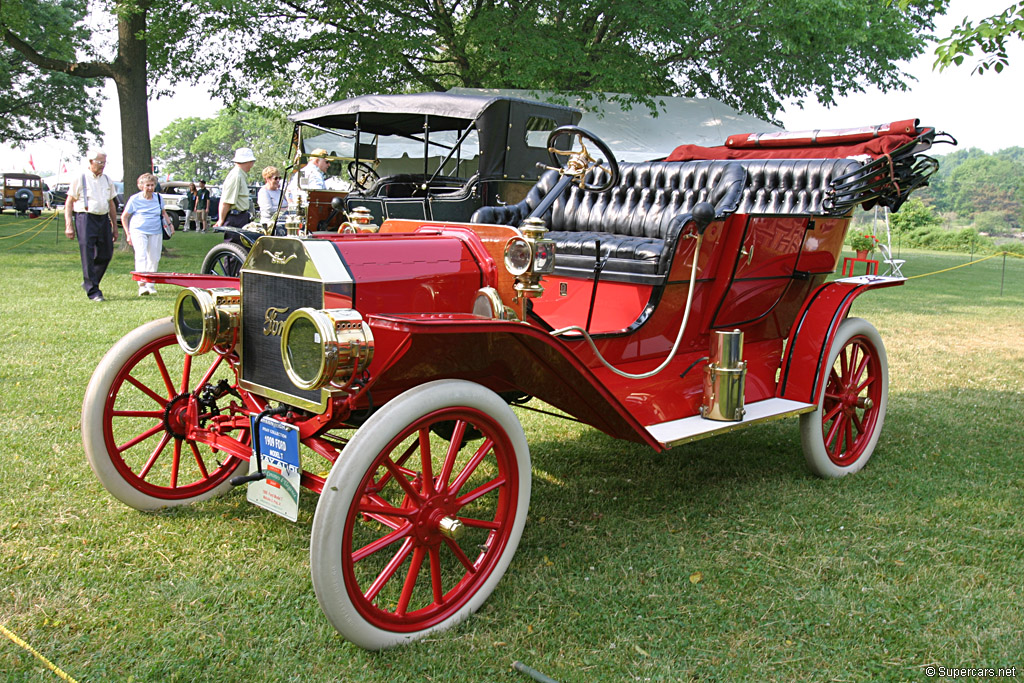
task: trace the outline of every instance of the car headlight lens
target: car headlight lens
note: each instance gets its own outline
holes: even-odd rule
[[[240,296],[238,290],[230,288],[217,288],[211,289],[187,288],[179,292],[175,302],[173,319],[177,341],[187,355],[199,355],[210,351],[217,345],[229,344],[234,340],[240,317]]]
[[[524,239],[520,237],[513,237],[507,242],[504,253],[504,259],[507,270],[514,276],[519,276],[526,272],[530,268],[532,260],[532,250],[529,243]]]
[[[350,309],[336,309],[318,310],[310,308],[300,308],[292,313],[285,322],[281,340],[281,353],[284,366],[290,380],[300,389],[313,390],[321,388],[332,382],[346,387],[353,377],[367,368],[373,358],[374,342],[370,329],[357,311]]]

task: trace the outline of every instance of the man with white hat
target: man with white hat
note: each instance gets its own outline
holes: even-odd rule
[[[233,160],[235,166],[229,173],[224,182],[219,207],[219,213],[218,220],[214,227],[228,226],[233,227],[242,227],[251,222],[251,202],[248,184],[247,174],[252,168],[256,159],[252,149],[247,147],[237,148]]]
[[[286,192],[286,197],[290,206],[304,205],[308,203],[307,190],[316,189],[321,190],[326,189],[326,172],[329,166],[326,149],[319,148],[309,152],[307,165],[301,169],[300,173],[295,174]]]

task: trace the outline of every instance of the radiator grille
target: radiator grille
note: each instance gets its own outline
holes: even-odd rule
[[[247,384],[254,385],[318,404],[322,401],[320,390],[307,391],[298,389],[289,379],[283,365],[280,349],[282,325],[292,311],[302,307],[323,308],[324,282],[243,270],[241,275],[242,309],[241,350],[242,378]]]

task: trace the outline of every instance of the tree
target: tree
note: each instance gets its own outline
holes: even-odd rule
[[[995,211],[1004,215],[1008,224],[1019,229],[1024,211],[1024,165],[996,155],[971,159],[957,167],[949,177],[949,190],[953,208],[961,218],[985,211]]]
[[[981,52],[980,58],[972,72],[980,75],[991,69],[999,74],[1009,63],[1006,48],[1007,41],[1013,38],[1020,39],[1024,38],[1024,3],[1013,3],[1002,12],[979,21],[977,25],[965,18],[948,36],[940,41],[935,52],[936,56],[935,67],[941,71],[953,64],[960,66],[965,58],[973,56],[975,48]]]
[[[890,225],[895,233],[906,233],[916,229],[939,225],[941,220],[932,209],[925,205],[920,198],[913,197],[901,206],[899,211],[890,215]]]
[[[124,177],[128,182],[150,169],[150,147],[148,113],[148,49],[146,35],[147,13],[156,0],[109,0],[109,13],[95,13],[98,19],[108,21],[116,32],[115,53],[107,58],[102,57],[104,31],[92,32],[84,19],[84,2],[78,1],[79,12],[61,17],[60,23],[45,27],[47,31],[70,38],[76,49],[73,54],[62,53],[54,47],[60,40],[42,40],[39,35],[25,30],[24,22],[7,22],[7,16],[30,16],[62,2],[74,2],[74,0],[4,0],[4,22],[0,29],[4,43],[41,70],[84,79],[112,79],[116,86],[121,120],[121,141],[124,164]]]
[[[224,109],[213,118],[183,118],[175,120],[153,139],[154,159],[161,169],[161,173],[170,173],[180,179],[218,181],[226,174],[234,150],[241,146],[248,146],[253,149],[257,159],[254,168],[257,174],[266,166],[274,165],[283,171],[289,151],[289,143],[292,127],[285,116],[275,111],[249,105],[233,110]]]
[[[84,151],[90,139],[101,136],[97,120],[99,104],[96,82],[58,72],[44,71],[7,44],[0,42],[0,140],[19,145],[49,137],[65,137],[73,141]],[[72,59],[76,48],[75,36],[67,36],[50,30],[52,26],[71,25],[83,19],[84,7],[70,0],[41,4],[32,13],[22,4],[0,3],[0,26],[15,26],[28,42],[44,45],[47,52],[64,59]]]
[[[437,0],[412,4],[406,0],[377,0],[373,3],[344,0],[251,0],[235,7],[236,12],[250,12],[249,24],[260,27],[259,34],[219,50],[195,51],[206,67],[223,74],[218,87],[237,98],[256,93],[283,102],[312,105],[355,94],[464,87],[550,90],[586,97],[595,92],[624,93],[614,99],[655,107],[659,95],[712,96],[748,113],[772,119],[784,100],[811,97],[830,105],[840,95],[874,85],[884,91],[905,90],[908,77],[897,64],[922,52],[934,16],[945,9],[947,0],[910,0],[902,7],[885,0],[794,0],[772,3],[755,0],[662,0],[650,4],[627,0]],[[196,36],[219,35],[235,17],[205,15]]]

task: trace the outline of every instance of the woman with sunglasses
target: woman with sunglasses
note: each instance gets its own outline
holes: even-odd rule
[[[273,227],[276,221],[275,215],[283,216],[288,205],[286,199],[282,196],[281,181],[281,175],[278,169],[272,165],[263,169],[262,174],[265,184],[259,191],[257,201],[260,212],[260,223],[264,226]]]

